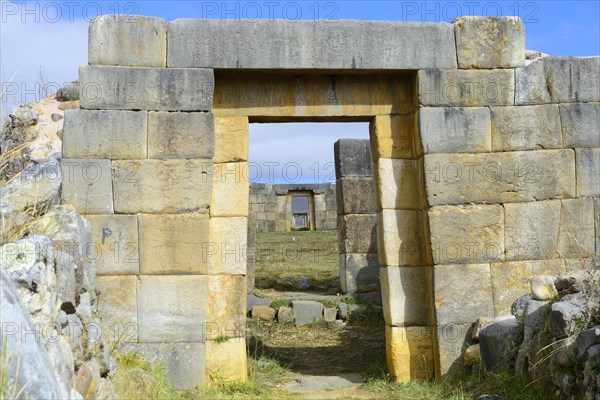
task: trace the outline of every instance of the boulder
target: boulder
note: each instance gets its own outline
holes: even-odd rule
[[[515,317],[511,316],[500,320],[496,319],[482,329],[479,336],[481,356],[483,363],[487,369],[493,369],[512,364],[517,356],[517,351],[523,339],[523,331],[521,326]]]
[[[302,326],[310,323],[315,322],[322,320],[323,316],[323,304],[315,301],[303,300],[296,300],[292,302],[292,307],[297,326]]]
[[[333,322],[336,320],[337,314],[337,308],[333,307],[327,307],[326,309],[325,307],[323,312],[325,321],[329,322]]]
[[[338,313],[339,315],[342,320],[346,320],[348,316],[348,307],[346,303],[341,303],[339,304],[338,305]]]
[[[550,332],[557,338],[562,338],[571,334],[576,330],[579,321],[584,320],[586,312],[586,302],[584,296],[580,293],[565,296],[562,301],[552,304],[549,322]]]
[[[527,294],[520,297],[516,300],[513,303],[511,307],[511,314],[518,320],[523,320],[525,313],[526,306],[529,301],[533,299],[531,294]]]
[[[80,87],[78,81],[74,81],[62,87],[57,91],[56,96],[56,100],[60,102],[74,101],[79,99],[80,93],[79,95]]]
[[[529,368],[529,354],[531,353],[532,343],[536,334],[542,330],[547,319],[549,308],[548,302],[531,300],[526,304],[523,326],[523,341],[519,349],[515,365],[516,372],[527,372]]]
[[[275,316],[275,310],[269,306],[265,305],[256,305],[252,307],[252,309],[251,314],[253,319],[255,319],[265,321],[270,321],[274,320]]]
[[[582,359],[590,347],[600,344],[600,325],[588,329],[580,332],[576,339],[576,345],[578,358]]]
[[[21,211],[17,209],[3,198],[0,204],[0,244],[11,241],[12,237],[18,235],[18,231],[28,219],[27,215]]]
[[[465,350],[464,360],[464,364],[467,365],[473,365],[477,363],[479,361],[481,357],[480,350],[480,345],[478,344],[474,344],[470,346]]]
[[[278,322],[283,323],[293,323],[295,320],[293,309],[291,307],[283,306],[278,309],[277,316],[277,318]]]
[[[0,190],[0,196],[3,202],[8,202],[15,208],[22,211],[33,209],[37,212],[43,211],[50,205],[57,203],[61,181],[61,171],[59,162],[52,157],[51,159],[33,165],[19,173]]]
[[[555,286],[556,278],[551,276],[545,275],[534,275],[531,280],[531,288],[532,296],[534,300],[549,300],[559,295]]]
[[[268,306],[272,303],[272,299],[262,298],[257,296],[251,293],[247,295],[247,312],[250,312],[255,305],[264,305]]]

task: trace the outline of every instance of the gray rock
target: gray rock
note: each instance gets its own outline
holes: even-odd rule
[[[18,107],[14,109],[13,114],[10,115],[14,123],[16,118],[20,123],[27,125],[37,125],[39,118],[39,114],[29,108],[25,107]]]
[[[38,211],[43,210],[50,205],[55,204],[58,200],[58,196],[61,183],[61,171],[59,162],[55,159],[50,159],[37,164],[33,165],[22,171],[4,187],[0,191],[0,198],[9,203],[17,209],[24,211],[30,208],[34,208]]]
[[[556,278],[552,276],[544,275],[534,275],[531,279],[531,290],[532,296],[534,300],[549,300],[557,296],[558,292],[555,286]]]
[[[292,302],[292,307],[297,326],[302,326],[314,322],[322,320],[323,316],[323,304],[315,301],[303,300],[296,300]]]
[[[359,386],[365,379],[359,374],[342,374],[339,376],[306,376],[290,382],[284,385],[284,389],[294,392],[315,391],[324,391],[346,389]]]
[[[328,307],[323,309],[324,320],[328,322],[333,322],[336,320],[337,314],[337,308],[332,308]]]
[[[156,68],[114,67],[82,66],[79,71],[81,83],[81,96],[80,103],[83,109],[142,110],[179,111],[211,111],[214,86],[214,78],[213,71],[208,69]]]
[[[370,144],[369,141],[358,139],[341,139],[334,143],[334,152],[336,179],[352,177],[373,177],[373,163]]]
[[[247,312],[251,311],[253,306],[263,305],[270,306],[273,300],[272,299],[262,298],[257,296],[253,294],[248,294],[247,297]]]
[[[16,208],[6,200],[3,197],[0,206],[0,244],[10,241],[11,239],[25,223],[28,218],[26,214]]]
[[[232,21],[220,19],[178,19],[168,24],[167,66],[172,67],[192,67],[250,69],[404,69],[415,70],[433,68],[457,68],[453,25],[442,23],[383,22],[377,21],[351,21],[337,20],[330,23],[319,21],[262,20]],[[273,38],[277,38],[277,45],[264,45],[272,42]]]
[[[64,118],[63,115],[56,113],[52,113],[51,115],[51,119],[54,123],[55,122],[62,120]]]
[[[346,303],[339,303],[337,309],[338,307],[338,312],[340,317],[342,320],[346,320],[348,316],[348,307]]]
[[[515,366],[515,370],[520,373],[524,373],[528,372],[529,368],[528,362],[530,357],[529,356],[533,346],[532,343],[537,333],[541,331],[546,323],[549,309],[549,303],[542,301],[531,300],[527,304],[525,308],[523,332],[523,340],[519,348]]]
[[[311,282],[306,278],[302,278],[297,282],[296,287],[300,289],[307,289],[311,287]]]
[[[283,306],[278,309],[277,316],[277,318],[278,322],[283,323],[291,323],[295,322],[295,319],[293,310],[291,307]]]
[[[75,81],[70,83],[62,87],[57,91],[56,96],[56,100],[60,102],[74,101],[79,100],[80,94],[79,90],[80,86],[79,85],[79,81]]]
[[[62,337],[63,335],[70,346],[73,357],[74,366],[77,370],[84,361],[84,351],[83,336],[84,328],[82,322],[76,314],[67,314],[68,323],[67,327],[62,330]]]
[[[520,297],[514,301],[511,307],[511,313],[517,320],[522,321],[524,318],[527,304],[532,300],[531,294],[527,294]]]
[[[552,304],[549,320],[549,324],[550,332],[557,338],[561,338],[574,332],[578,322],[584,319],[586,310],[585,309],[585,300],[579,293],[574,295],[569,295],[564,297],[563,300]]]
[[[577,354],[580,359],[584,357],[584,356],[590,347],[600,344],[600,325],[580,332],[576,339]]]
[[[481,355],[483,363],[488,369],[494,369],[502,366],[509,365],[515,360],[519,346],[523,338],[523,330],[516,318],[512,317],[499,320],[495,320],[482,329],[479,336]]]

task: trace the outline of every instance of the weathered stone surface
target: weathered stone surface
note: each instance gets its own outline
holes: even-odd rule
[[[166,67],[167,24],[163,19],[133,15],[101,15],[90,20],[88,50],[89,65],[111,65],[153,67]]]
[[[283,323],[291,323],[295,322],[295,318],[294,315],[293,310],[291,307],[283,306],[278,309],[277,316],[277,318],[278,322]]]
[[[98,311],[103,335],[107,341],[116,342],[137,342],[138,338],[138,329],[137,324],[138,320],[137,283],[137,277],[133,275],[126,276],[99,276],[97,279],[98,287],[101,294],[98,298]]]
[[[31,166],[21,171],[0,190],[0,197],[3,202],[9,203],[18,210],[24,211],[30,208],[38,210],[56,203],[61,183],[61,178],[62,174],[59,162],[56,159],[52,158],[48,160]]]
[[[596,326],[591,328],[590,328],[583,331],[578,334],[576,340],[576,344],[578,351],[577,353],[580,359],[583,358],[586,352],[590,347],[595,345],[600,344],[600,326]]]
[[[337,312],[337,308],[333,307],[327,307],[323,309],[324,320],[327,322],[333,322],[336,320]]]
[[[539,301],[531,300],[527,302],[524,314],[522,320],[518,320],[523,326],[523,341],[519,348],[515,364],[515,370],[519,373],[527,373],[531,367],[530,354],[539,343],[535,343],[536,337],[538,336],[539,332],[543,330],[547,320],[547,316],[549,309],[549,303],[545,301]]]
[[[323,305],[319,302],[315,301],[301,300],[292,301],[292,307],[294,314],[297,326],[302,326],[314,322],[319,321],[323,319]]]
[[[530,283],[531,277],[538,274],[557,275],[565,272],[565,268],[563,260],[559,259],[551,260],[519,261],[496,263],[491,264],[492,285],[494,298],[494,315],[498,316],[502,314],[511,312],[511,306],[516,299],[526,294],[530,293],[531,288]],[[529,251],[525,247],[524,251]]]
[[[422,241],[423,239],[423,231],[420,212],[415,210],[383,210],[377,214],[377,241],[379,261],[380,266],[422,266],[424,262]]]
[[[439,370],[437,374],[442,377],[448,376],[452,377],[457,375],[464,371],[464,355],[467,349],[472,343],[470,339],[472,323],[467,324],[449,324],[437,326],[437,341],[439,356]]]
[[[338,214],[368,214],[375,213],[377,209],[374,178],[370,177],[363,178],[344,178],[336,180],[336,189]]]
[[[120,350],[124,352],[134,352],[140,354],[154,366],[160,364],[165,368],[166,376],[176,389],[191,389],[201,385],[204,381],[205,371],[206,343],[126,343],[119,346]]]
[[[515,104],[537,104],[552,103],[587,102],[600,101],[600,87],[599,83],[600,69],[600,57],[546,57],[535,61],[528,65],[515,70]]]
[[[214,117],[215,135],[215,145],[214,162],[218,163],[244,161],[248,161],[249,126],[248,117],[242,116],[220,117]]]
[[[564,146],[566,148],[596,148],[600,147],[600,113],[600,103],[573,103],[571,104],[560,104],[559,106]]]
[[[453,29],[450,24],[439,23],[433,24],[427,23],[364,21],[348,21],[338,20],[330,24],[317,21],[261,20],[232,21],[205,19],[178,19],[168,24],[168,67],[199,67],[233,69],[392,69],[456,68],[456,56]],[[278,39],[278,46],[265,46],[273,37]],[[239,39],[234,41],[229,40],[232,36]],[[310,41],[303,40],[310,36]]]
[[[162,213],[207,212],[210,204],[212,181],[212,163],[203,159],[193,160],[148,160],[112,161],[111,165],[112,171],[115,208],[115,212],[128,214],[143,213]]]
[[[436,265],[434,271],[434,284],[436,319],[438,324],[465,324],[472,323],[482,316],[490,316],[494,314],[491,276],[489,264],[457,264],[455,265]]]
[[[594,204],[594,200],[590,198],[573,199],[561,200],[561,208],[560,223],[557,246],[557,250],[561,257],[568,258],[582,258],[592,256],[595,252]]]
[[[226,79],[221,80],[215,88],[213,107],[215,116],[239,116],[264,117],[267,121],[279,117],[294,117],[329,118],[357,116],[368,118],[379,115],[412,113],[415,108],[414,77],[410,75],[382,76],[367,75],[315,76],[283,76],[279,77],[264,75],[248,76],[228,75]]]
[[[184,214],[180,215],[138,215],[139,235],[139,251],[140,273],[144,275],[195,274],[206,274],[208,270],[208,256],[203,245],[209,242],[209,219],[207,215],[193,214]]]
[[[338,304],[338,311],[340,318],[345,319],[343,320],[347,319],[348,315],[348,307],[346,303],[342,303]]]
[[[576,162],[577,184],[577,197],[600,197],[600,175],[598,171],[600,167],[600,148],[595,148],[593,149],[576,149]]]
[[[422,169],[422,164],[416,160],[394,159],[379,158],[375,164],[375,178],[379,207],[385,209],[421,209],[423,206],[421,184],[423,174]]]
[[[81,90],[80,106],[85,109],[144,110],[175,111],[209,111],[212,107],[212,96],[214,88],[213,70],[203,69],[155,68],[82,66],[79,71]]]
[[[212,196],[210,208],[211,216],[221,217],[232,216],[248,216],[249,192],[249,174],[248,163],[244,162],[236,162],[234,163],[224,163],[214,164],[213,171],[213,179]]]
[[[337,178],[358,177],[369,177],[373,176],[373,162],[371,154],[371,149],[368,141],[359,139],[340,139],[334,143],[335,172]]]
[[[595,229],[596,235],[595,233],[596,240],[595,238],[596,244],[596,254],[600,254],[600,198],[595,198],[594,201],[594,205],[595,225]]]
[[[72,204],[80,214],[113,214],[113,191],[110,160],[104,159],[64,159],[61,161],[62,181],[62,193],[61,204]]]
[[[479,68],[483,69],[502,68],[511,68],[525,65],[525,31],[523,21],[518,17],[492,17],[464,16],[453,21],[455,32],[459,68]]]
[[[494,106],[513,105],[514,99],[514,74],[512,70],[441,70],[429,69],[418,71],[418,78],[419,100],[422,105],[429,106],[472,107],[483,106]]]
[[[222,382],[235,381],[240,382],[245,382],[247,378],[247,351],[245,338],[233,338],[225,342],[219,342],[212,340],[207,341],[206,346],[206,377],[215,380],[219,380]]]
[[[148,158],[164,159],[173,158],[201,158],[208,159],[213,157],[215,150],[214,125],[213,117],[211,113],[154,112],[153,112],[148,112]]]
[[[382,300],[388,306],[384,308],[384,318],[387,326],[426,326],[431,323],[430,318],[432,272],[431,268],[421,267],[401,267],[389,266],[380,268]]]
[[[534,152],[526,151],[499,153],[471,154],[425,154],[425,174],[427,198],[430,205],[484,203],[506,203],[524,201],[532,201],[556,198],[568,198],[575,197],[575,159],[573,150],[542,150]]]
[[[208,291],[208,312],[207,339],[211,340],[220,335],[224,335],[236,338],[243,337],[245,333],[247,305],[247,296],[246,277],[239,275],[210,275],[208,278],[209,282]]]
[[[531,291],[533,300],[549,300],[559,295],[555,287],[556,278],[548,275],[534,275],[531,279]]]
[[[89,254],[94,258],[96,268],[97,275],[139,275],[138,218],[134,215],[89,215],[85,217],[90,221],[94,235],[93,254]]]
[[[204,340],[204,326],[207,322],[207,306],[206,299],[208,295],[208,276],[152,276],[140,275],[138,283],[138,333],[140,342],[200,342]]]
[[[562,148],[561,122],[558,105],[527,106],[511,107],[491,107],[492,137],[492,146],[494,151],[536,150],[543,149],[555,149]]]
[[[491,317],[479,317],[475,323],[473,327],[472,333],[471,337],[473,341],[478,341],[479,339],[479,334],[481,330],[482,329],[494,319]]]
[[[429,222],[433,259],[435,264],[453,264],[478,263],[503,260],[505,248],[504,237],[504,210],[502,206],[496,205],[470,205],[466,206],[436,206],[429,209]]]
[[[479,336],[482,361],[486,368],[493,369],[508,365],[516,359],[517,353],[523,337],[523,331],[519,322],[512,315],[495,320],[482,329]]]
[[[375,117],[369,125],[371,146],[373,155],[375,161],[379,158],[403,158],[407,159],[415,157],[417,153],[415,146],[416,132],[414,113],[407,115],[380,115]]]
[[[448,107],[444,108],[438,107],[424,107],[419,110],[419,132],[424,153],[475,153],[491,151],[490,109],[486,107]]]
[[[350,253],[339,254],[340,280],[340,285],[343,293],[348,293],[379,291],[380,285],[378,257],[377,254]]]
[[[505,237],[506,261],[554,259],[558,257],[556,246],[559,232],[561,209],[561,202],[556,200],[522,203],[509,203],[504,205],[505,213]]]
[[[338,238],[338,244],[340,253],[377,253],[377,216],[373,214],[352,214],[350,215],[343,215],[338,217],[338,231],[340,234]]]
[[[273,321],[275,318],[276,311],[272,308],[268,306],[264,305],[254,305],[251,314],[253,319],[264,321]]]
[[[142,159],[147,157],[147,120],[148,116],[146,112],[71,109],[65,111],[65,119],[63,131],[63,157],[68,158]]]
[[[247,246],[247,217],[212,217],[209,221],[209,242],[205,245],[209,261],[209,274],[222,274],[245,275],[246,268]]]
[[[480,350],[480,346],[478,343],[470,346],[465,350],[464,361],[465,365],[473,365],[480,361],[481,357]]]
[[[564,296],[561,300],[556,302],[551,305],[551,310],[549,320],[548,319],[550,332],[556,337],[561,337],[573,335],[581,325],[581,321],[585,320],[586,313],[590,311],[586,306],[587,301],[580,292],[576,294]]]
[[[18,232],[28,219],[28,215],[16,208],[3,198],[0,204],[0,244],[11,241],[14,234]]]
[[[388,370],[396,382],[407,382],[415,380],[428,380],[432,378],[434,374],[434,362],[432,332],[430,327],[392,327],[386,326],[385,330],[386,342],[386,354]]]

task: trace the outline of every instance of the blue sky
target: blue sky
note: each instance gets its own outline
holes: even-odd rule
[[[454,1],[314,1],[285,1],[277,0],[255,1],[44,1],[10,2],[0,0],[0,81],[3,87],[13,78],[2,102],[0,115],[6,115],[10,107],[17,103],[32,101],[45,93],[41,80],[51,89],[77,78],[77,66],[87,64],[87,30],[89,19],[99,14],[123,13],[163,17],[168,21],[178,18],[216,18],[235,19],[246,18],[305,19],[362,19],[404,21],[449,22],[459,15],[518,15],[525,23],[527,48],[554,55],[591,56],[600,54],[600,0],[578,1],[482,1],[476,0]],[[310,168],[316,165],[325,166],[332,162],[333,139],[343,137],[368,137],[366,124],[311,124],[291,126],[258,125],[252,127],[250,155],[253,162],[260,164],[266,162],[297,162],[303,166],[301,181],[315,181],[315,174]],[[330,172],[324,166],[317,176],[322,180]],[[307,150],[310,155],[302,154],[307,143],[311,144]],[[280,170],[277,180],[282,180],[284,171]],[[282,130],[289,134],[282,137]]]

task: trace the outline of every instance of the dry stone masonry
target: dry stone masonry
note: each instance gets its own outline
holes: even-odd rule
[[[598,127],[600,58],[548,57],[526,62],[523,23],[517,18],[462,17],[453,24],[352,21],[322,22],[179,20],[169,23],[157,18],[102,16],[91,21],[88,65],[80,69],[81,109],[66,113],[65,132],[63,200],[90,217],[102,250],[98,282],[102,295],[97,306],[107,325],[135,323],[135,332],[127,336],[130,345],[163,360],[177,387],[195,386],[210,378],[245,379],[246,249],[249,186],[239,172],[247,167],[249,122],[330,121],[369,121],[377,210],[377,249],[384,309],[389,372],[399,381],[444,376],[460,366],[472,323],[481,315],[497,316],[510,311],[511,300],[528,291],[528,279],[535,274],[556,274],[574,267],[574,260],[599,252],[600,134]],[[232,340],[214,340],[219,335],[228,335]]]

